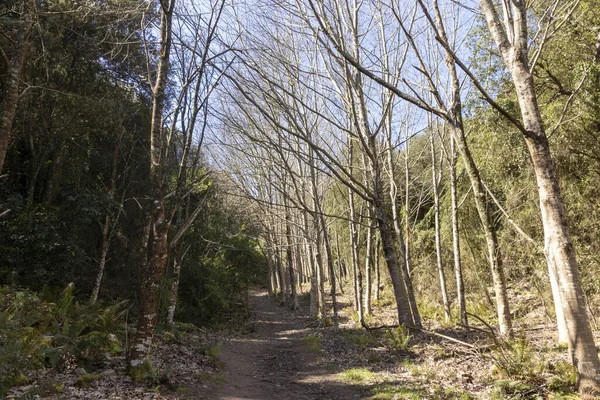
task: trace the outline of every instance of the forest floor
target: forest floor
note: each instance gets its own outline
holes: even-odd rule
[[[496,346],[492,336],[481,328],[468,330],[458,327],[446,327],[425,321],[426,332],[409,332],[398,329],[363,329],[357,321],[348,294],[338,296],[339,328],[332,327],[330,320],[314,321],[308,317],[308,292],[300,295],[300,309],[293,311],[279,303],[264,290],[254,289],[248,295],[249,310],[247,319],[236,319],[224,329],[199,329],[182,324],[175,335],[169,332],[157,332],[152,360],[155,373],[142,384],[135,383],[126,375],[124,357],[112,357],[89,372],[79,368],[41,371],[26,385],[13,389],[7,398],[24,400],[43,398],[60,399],[203,400],[295,400],[335,400],[339,399],[408,400],[428,399],[435,400],[504,399],[558,399],[565,394],[572,396],[571,370],[566,361],[566,349],[553,345],[554,329],[551,325],[540,325],[540,320],[527,315],[522,318],[536,324],[517,328],[527,338]],[[395,319],[392,301],[384,297],[373,308],[374,317],[366,318],[370,326],[388,325]]]
[[[222,348],[219,357],[224,367],[224,382],[214,387],[207,394],[197,393],[191,397],[198,398],[230,400],[247,399],[296,399],[300,400],[319,399],[361,399],[365,393],[364,387],[343,382],[338,379],[334,370],[322,359],[320,342],[317,336],[311,335],[310,322],[306,314],[304,304],[301,310],[295,311],[280,305],[264,291],[252,291],[250,295],[250,306],[252,317],[253,333],[243,337],[236,337],[227,341]]]

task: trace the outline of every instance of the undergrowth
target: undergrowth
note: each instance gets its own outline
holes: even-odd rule
[[[516,339],[501,343],[490,355],[493,364],[491,377],[495,380],[490,399],[499,400],[516,398],[523,399],[536,399],[540,398],[563,399],[570,399],[579,398],[575,393],[576,374],[574,368],[569,363],[562,361],[551,361],[548,354],[533,347],[531,343],[522,334]]]
[[[76,301],[73,292],[73,287],[70,283],[54,300],[47,294],[45,299],[28,290],[18,290],[6,287],[0,288],[0,397],[4,397],[11,387],[28,383],[31,372],[43,368],[73,368],[79,366],[91,372],[104,364],[106,357],[121,354],[123,340],[126,330],[125,318],[127,309],[125,301],[108,306],[81,304]]]

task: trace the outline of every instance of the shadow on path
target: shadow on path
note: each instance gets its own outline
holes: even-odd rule
[[[311,352],[309,345],[301,340],[311,333],[307,326],[309,321],[302,311],[293,311],[279,305],[264,292],[256,290],[250,293],[250,306],[255,326],[255,332],[247,336],[233,339],[224,344],[219,357],[225,365],[225,383],[219,386],[210,398],[222,400],[232,400],[297,399],[301,400],[318,399],[359,399],[367,393],[369,387],[344,383],[337,380],[334,372],[328,371],[319,364],[319,354]]]

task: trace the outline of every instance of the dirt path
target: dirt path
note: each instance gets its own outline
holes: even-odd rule
[[[255,325],[255,333],[245,337],[233,339],[223,345],[219,358],[225,363],[225,374],[226,382],[218,387],[211,399],[228,400],[248,399],[259,400],[297,399],[301,400],[318,399],[360,399],[363,391],[353,386],[347,385],[337,380],[334,373],[319,366],[319,355],[312,352],[302,339],[311,333],[307,326],[309,321],[303,311],[292,312],[286,307],[280,306],[264,292],[255,291],[250,294],[250,305]]]

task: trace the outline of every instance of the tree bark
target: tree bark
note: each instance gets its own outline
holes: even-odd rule
[[[449,70],[452,90],[451,106],[446,121],[451,125],[450,132],[457,146],[472,186],[476,208],[483,228],[494,289],[500,335],[507,337],[512,337],[512,322],[511,318],[501,253],[497,237],[497,232],[486,199],[486,192],[478,169],[474,161],[466,140],[462,116],[461,85],[456,68],[456,61],[449,48],[446,48],[446,57],[445,62]],[[437,2],[434,3],[437,30],[442,41],[448,43],[447,37]]]
[[[177,305],[178,293],[178,289],[180,281],[181,271],[181,264],[184,260],[178,260],[176,255],[173,260],[173,273],[171,289],[169,305],[167,313],[167,326],[172,328],[174,325],[174,317]]]
[[[581,393],[597,397],[600,396],[600,363],[587,313],[575,252],[568,229],[559,187],[559,183],[539,107],[532,74],[530,74],[527,56],[527,12],[525,2],[515,1],[510,4],[510,14],[505,17],[506,26],[513,28],[509,35],[503,28],[495,8],[491,0],[480,0],[480,6],[485,16],[489,30],[500,51],[504,61],[511,74],[520,108],[523,126],[522,130],[532,161],[537,182],[544,235],[545,250],[549,268],[557,278],[561,302],[556,307],[562,307],[569,335],[568,340],[570,358],[578,373],[578,386]]]
[[[416,326],[420,326],[421,322],[417,307],[416,299],[408,267],[405,263],[407,259],[404,254],[405,250],[405,245],[401,228],[400,216],[398,214],[397,189],[396,176],[394,168],[393,155],[394,148],[391,137],[392,123],[391,114],[386,122],[388,133],[386,138],[388,147],[387,152],[387,165],[389,172],[389,196],[391,201],[392,217],[394,232],[396,236],[397,250],[402,257],[403,262],[402,267],[402,274],[409,305],[413,318],[417,317],[415,323]],[[379,297],[379,283],[377,294]],[[383,244],[383,240],[379,241]]]
[[[352,189],[349,189],[349,212],[350,210],[349,221],[350,239],[352,258],[352,272],[354,295],[354,307],[358,315],[359,321],[362,321],[362,312],[361,295],[358,284],[359,278],[359,257],[358,236],[356,226],[354,196]],[[353,145],[350,145],[350,154],[352,154]]]
[[[296,271],[294,267],[293,243],[292,238],[291,221],[291,217],[287,197],[284,197],[285,211],[285,227],[286,249],[286,263],[289,275],[291,295],[289,307],[293,310],[297,310],[299,308],[298,301],[297,289],[296,280]]]
[[[137,330],[132,342],[132,346],[129,357],[129,366],[134,369],[144,364],[150,352],[157,321],[158,295],[160,282],[164,274],[168,249],[168,242],[167,237],[169,225],[165,217],[165,210],[163,186],[163,161],[164,147],[162,117],[165,100],[165,90],[167,83],[169,71],[169,61],[172,35],[171,28],[174,0],[170,0],[167,4],[161,2],[160,45],[160,52],[156,82],[153,87],[153,102],[150,137],[150,182],[152,189],[152,252],[144,278],[141,284],[139,314],[137,324]]]
[[[19,97],[19,86],[22,72],[28,48],[28,42],[33,23],[32,12],[30,5],[31,1],[27,0],[23,2],[21,12],[24,18],[17,23],[16,34],[11,41],[15,50],[15,54],[11,57],[7,66],[7,76],[0,101],[0,174],[2,171],[10,140],[13,122],[16,114]]]
[[[108,252],[110,244],[110,237],[111,219],[109,215],[107,215],[102,229],[102,241],[100,257],[98,264],[98,269],[94,286],[90,300],[90,304],[94,304],[97,300],[101,286],[101,284],[104,273],[107,257]]]
[[[450,308],[446,284],[445,274],[443,266],[441,242],[440,221],[440,211],[439,186],[441,178],[441,171],[438,177],[438,173],[436,151],[434,137],[434,133],[433,130],[430,134],[430,145],[432,168],[432,181],[434,200],[434,214],[435,235],[436,261],[439,277],[445,318],[445,322],[449,322],[451,317]]]
[[[464,284],[462,273],[462,269],[460,249],[459,221],[458,216],[458,206],[457,189],[456,185],[457,181],[456,176],[456,164],[457,158],[455,148],[455,141],[451,136],[450,141],[449,170],[450,176],[451,200],[452,228],[454,266],[457,291],[457,298],[461,323],[461,324],[468,327],[468,320],[466,310],[466,304]]]

